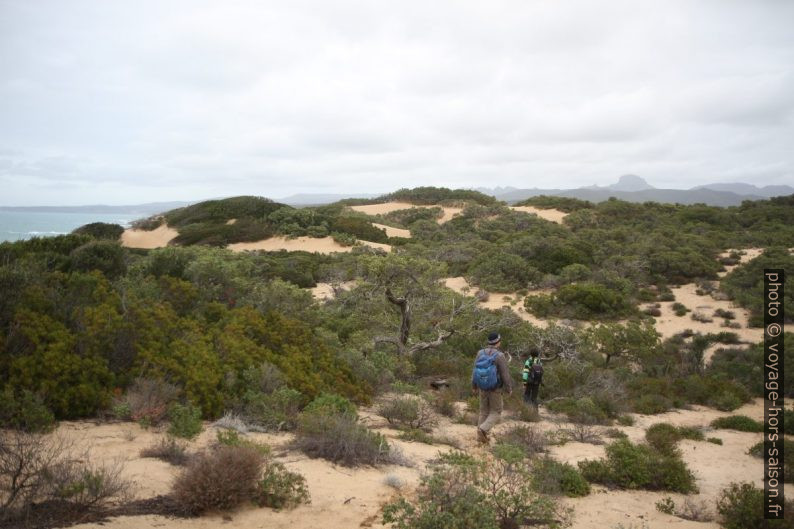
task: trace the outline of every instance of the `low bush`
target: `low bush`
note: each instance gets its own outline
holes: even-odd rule
[[[165,418],[171,404],[175,401],[179,394],[179,387],[159,379],[143,378],[137,378],[120,400],[116,404],[119,410],[123,410],[129,414],[118,418],[129,419],[147,424],[156,425]]]
[[[497,443],[511,445],[520,448],[524,453],[526,457],[532,457],[545,452],[548,441],[546,434],[539,429],[531,425],[516,425],[505,430],[496,436]]]
[[[189,457],[187,452],[185,443],[171,436],[167,436],[162,438],[152,446],[145,448],[140,452],[140,456],[144,458],[156,458],[177,466],[183,466],[188,463]]]
[[[43,433],[51,431],[55,425],[55,417],[39,396],[27,390],[15,392],[8,386],[0,395],[0,428],[8,428],[33,433]]]
[[[264,474],[257,484],[255,499],[260,506],[278,509],[294,507],[304,503],[310,503],[310,498],[305,479],[302,475],[288,470],[283,464],[276,462],[268,462],[265,469]]]
[[[86,452],[76,452],[72,444],[59,437],[8,430],[0,431],[0,525],[25,518],[35,505],[46,516],[47,526],[58,525],[70,525],[80,518],[92,513],[100,512],[113,501],[126,497],[130,489],[130,483],[122,478],[122,468],[120,463],[99,463]]]
[[[711,437],[710,437],[706,439],[707,442],[718,445],[723,445],[723,442],[721,438]]]
[[[787,483],[794,483],[794,441],[783,439],[783,448],[784,458],[782,463],[784,475],[783,476],[783,481]],[[760,458],[764,457],[764,449],[763,442],[759,442],[751,447],[748,452],[752,456]]]
[[[406,396],[404,397],[397,397],[384,402],[378,409],[378,414],[385,418],[391,424],[402,428],[417,429],[421,429],[427,431],[431,430],[437,421],[431,406],[424,399]]]
[[[642,414],[656,414],[663,413],[669,410],[673,407],[672,401],[663,395],[655,394],[646,394],[638,397],[631,403],[634,412]]]
[[[670,454],[675,452],[677,443],[682,439],[699,440],[705,439],[703,433],[700,429],[693,427],[678,427],[665,423],[657,423],[648,428],[645,435],[647,443],[663,453]]]
[[[244,403],[240,411],[242,417],[251,429],[258,431],[283,431],[294,430],[297,425],[297,419],[298,413],[304,401],[304,396],[297,390],[286,387],[281,387],[270,393],[265,393],[258,391],[248,391],[243,398]]]
[[[349,416],[340,414],[314,413],[303,413],[299,420],[294,446],[309,456],[322,458],[345,466],[374,465],[394,461],[394,456],[392,449],[384,436],[368,429]]]
[[[201,410],[189,404],[188,405],[174,404],[169,411],[170,426],[168,432],[170,435],[187,439],[193,439],[201,432],[203,427],[201,417]]]
[[[720,524],[726,529],[756,529],[789,528],[794,527],[794,501],[786,501],[783,520],[764,520],[764,491],[750,483],[732,483],[722,490],[717,500],[717,511],[720,517]]]
[[[354,418],[357,417],[357,410],[355,405],[346,398],[335,394],[322,393],[308,404],[303,412],[312,413],[321,413],[346,415]]]
[[[610,421],[605,411],[598,407],[591,397],[585,397],[577,399],[565,397],[548,402],[547,406],[550,411],[557,413],[565,413],[571,422],[585,424],[604,424]]]
[[[238,432],[234,430],[218,430],[216,433],[216,445],[230,446],[251,448],[258,451],[264,456],[269,456],[271,452],[270,447],[264,444],[253,441],[240,436]]]
[[[187,514],[195,515],[211,510],[228,510],[257,497],[258,482],[262,474],[265,462],[264,456],[258,451],[249,447],[221,445],[215,449],[194,456],[185,470],[178,475],[173,485],[172,495],[179,508]]]
[[[114,241],[118,241],[124,231],[123,227],[117,224],[106,223],[102,222],[96,222],[81,226],[72,231],[72,233],[77,234],[88,235],[97,239],[106,239]]]
[[[688,311],[689,313],[689,308],[688,310],[686,306],[679,302],[674,302],[671,307],[674,312],[675,315],[681,317],[685,316]]]
[[[749,417],[741,415],[732,415],[734,416],[723,417],[716,419],[711,422],[711,427],[719,429],[729,429],[747,432],[764,432],[764,426],[762,422],[753,420]]]
[[[590,492],[590,485],[584,478],[578,469],[567,463],[562,463],[548,457],[537,459],[533,464],[533,487],[537,490],[547,494],[560,495],[564,495],[570,497],[578,497],[587,496]]]
[[[431,472],[423,477],[415,497],[410,499],[403,497],[383,506],[383,522],[398,529],[433,528],[465,529],[475,527],[482,529],[516,528],[529,523],[554,528],[567,527],[570,523],[570,509],[565,508],[551,496],[536,492],[532,486],[531,468],[522,455],[514,450],[505,450],[498,456],[489,456],[481,461],[458,451],[444,454],[431,467]]]
[[[435,440],[432,435],[428,434],[426,431],[419,429],[405,429],[399,434],[398,438],[405,441],[412,442],[418,442],[431,445],[435,444]]]
[[[579,463],[581,474],[590,482],[600,483],[614,487],[628,489],[664,490],[675,492],[686,493],[696,492],[695,478],[681,459],[679,453],[663,454],[647,444],[634,444],[626,439],[619,439],[606,447],[606,459],[596,460],[586,460]]]

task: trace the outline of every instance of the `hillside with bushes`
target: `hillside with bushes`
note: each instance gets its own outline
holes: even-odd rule
[[[763,268],[794,270],[794,196],[748,202],[729,208],[607,201],[596,204],[563,197],[535,197],[522,204],[568,212],[562,223],[550,222],[473,191],[418,187],[374,199],[297,209],[255,196],[204,202],[140,221],[138,228],[150,230],[165,222],[180,233],[168,247],[148,250],[121,247],[119,225],[87,225],[68,235],[0,244],[0,443],[0,473],[35,448],[41,477],[69,450],[48,445],[49,433],[85,419],[140,429],[141,439],[171,432],[153,452],[189,462],[171,491],[162,490],[157,504],[135,504],[136,513],[195,515],[249,504],[307,512],[311,487],[267,443],[329,465],[380,468],[411,476],[411,490],[391,485],[375,500],[378,521],[396,528],[472,526],[509,527],[531,518],[554,528],[570,525],[591,487],[697,495],[704,478],[691,472],[688,443],[708,443],[701,434],[662,427],[651,432],[648,417],[683,417],[695,411],[721,417],[753,408],[762,392],[758,370],[763,352],[760,342],[747,339],[761,323],[760,298]],[[531,415],[518,394],[506,400],[506,419],[492,450],[472,449],[475,400],[470,391],[471,361],[490,330],[501,333],[515,381],[529,349],[539,347],[546,366],[540,415]],[[69,476],[99,476],[108,486],[94,501],[62,483],[42,483],[35,493],[8,486],[8,474],[0,475],[1,518],[42,523],[35,505],[54,505],[60,494],[75,512],[88,505],[121,515],[125,511],[113,503],[112,468],[75,469]],[[392,244],[390,253],[356,245],[349,253],[231,252],[225,245],[276,236],[334,236]],[[670,305],[684,322],[710,318],[712,332],[660,333],[660,309]],[[721,483],[720,514],[757,500],[754,487]],[[589,457],[562,458],[563,447],[586,445],[595,434],[605,444]],[[711,312],[676,297],[685,285],[696,289],[702,306],[719,300],[732,306]],[[242,487],[228,496],[216,474],[221,467],[238,469]],[[393,203],[415,205],[371,216],[351,209],[351,205]],[[472,292],[457,292],[445,286],[446,279],[464,277]],[[794,289],[787,289],[785,321],[794,324]],[[738,446],[759,441],[753,432],[726,436]],[[389,237],[372,223],[410,231],[411,237]],[[327,284],[333,295],[317,300],[308,289]],[[487,296],[510,296],[504,307],[487,305]],[[440,223],[439,214],[444,207],[460,208],[459,213]],[[415,446],[446,446],[438,458]],[[783,392],[794,397],[794,377],[785,378]],[[707,483],[707,499],[717,501],[713,484]],[[300,467],[308,473],[320,471],[307,462]],[[372,503],[353,510],[373,514]],[[749,310],[746,321],[733,312]]]

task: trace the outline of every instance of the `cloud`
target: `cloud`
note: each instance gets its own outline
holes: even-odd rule
[[[794,184],[794,157],[786,144],[794,134],[794,38],[788,21],[794,19],[794,4],[778,0],[689,2],[520,0],[376,3],[359,0],[226,3],[180,0],[121,3],[0,0],[0,172],[6,192],[1,203],[16,204],[150,201],[153,189],[162,200],[194,199],[245,193],[277,197],[299,191],[376,192],[414,185],[560,187],[611,183],[621,174],[636,172],[658,187],[684,187],[739,178],[758,184]]]

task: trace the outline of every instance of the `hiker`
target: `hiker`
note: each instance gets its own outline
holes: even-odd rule
[[[530,351],[530,355],[525,362],[522,374],[524,389],[524,402],[528,404],[532,404],[537,411],[538,406],[538,396],[539,388],[542,382],[543,369],[541,360],[539,356],[539,350],[534,346]]]
[[[498,422],[503,409],[502,390],[508,394],[512,394],[512,381],[509,374],[505,356],[499,349],[501,338],[498,333],[493,332],[488,335],[488,347],[479,351],[475,360],[475,365],[472,376],[472,382],[473,390],[479,390],[479,415],[477,436],[480,443],[488,443],[489,439],[488,435],[493,426]]]

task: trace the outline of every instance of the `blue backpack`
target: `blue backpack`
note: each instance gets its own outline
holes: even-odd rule
[[[478,352],[473,375],[473,381],[474,385],[483,390],[492,390],[498,387],[499,383],[499,379],[496,364],[496,360],[499,353],[487,354],[485,349]]]

